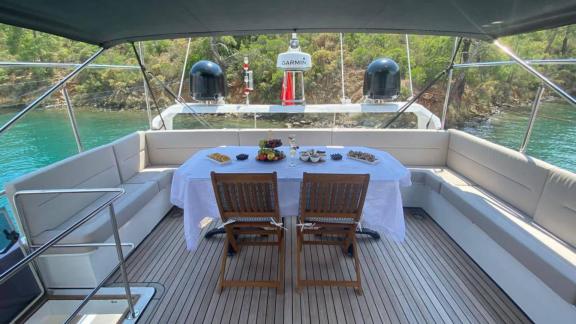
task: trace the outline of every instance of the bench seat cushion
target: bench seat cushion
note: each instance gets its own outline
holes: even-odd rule
[[[443,184],[441,190],[442,196],[458,209],[502,247],[559,295],[571,304],[576,304],[576,251],[548,234],[532,222],[531,218],[512,206],[503,202],[481,188],[474,186],[460,186],[448,184]]]
[[[419,183],[427,185],[430,189],[440,193],[442,183],[446,183],[451,184],[457,186],[467,186],[474,185],[474,183],[468,179],[456,172],[448,168],[422,168],[420,167],[416,168],[410,168],[413,183]]]
[[[159,190],[162,190],[166,188],[170,188],[174,171],[177,168],[171,167],[148,167],[138,172],[131,178],[125,183],[130,184],[136,184],[148,182],[154,182],[158,184]]]
[[[140,184],[124,184],[120,186],[126,190],[126,193],[113,203],[119,228],[127,222],[147,204],[158,192],[158,187],[156,183],[152,182],[147,182]],[[61,243],[102,243],[109,239],[112,235],[108,207],[88,222],[82,225],[59,242]],[[83,209],[73,217],[55,228],[47,230],[32,238],[34,244],[42,244],[59,234],[64,230],[96,209],[112,196],[107,194],[93,203]],[[60,250],[65,253],[80,252],[71,248],[62,249],[52,249],[53,250]]]

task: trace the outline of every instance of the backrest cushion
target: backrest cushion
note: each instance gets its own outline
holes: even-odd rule
[[[576,247],[576,174],[558,168],[554,168],[550,170],[541,198],[538,203],[534,217],[535,222],[559,238],[575,247]]]
[[[143,132],[135,132],[116,141],[111,144],[113,148],[122,181],[124,182],[133,177],[138,172],[145,168],[147,164],[146,148],[145,143],[145,137]]]
[[[35,171],[17,179],[7,185],[6,189],[11,202],[15,192],[22,190],[49,189],[94,188],[117,187],[121,182],[113,150],[110,145],[97,148],[87,151]],[[19,196],[18,203],[19,217],[28,235],[35,236],[46,230],[54,229],[103,195],[99,192],[89,194],[48,194]]]
[[[297,144],[301,146],[311,146],[330,145],[331,141],[331,129],[272,129],[271,136],[275,139],[281,139],[284,145],[289,145],[288,138],[290,134],[295,134]],[[260,140],[269,138],[269,130],[265,129],[241,129],[239,132],[239,142],[241,146],[257,146],[259,141]]]
[[[380,130],[358,129],[334,129],[332,137],[332,145],[353,146],[365,146],[381,150],[387,151],[405,165],[410,166],[445,166],[449,139],[449,135],[446,131],[428,130]]]
[[[176,130],[174,131],[149,131],[145,133],[146,139],[146,144],[149,162],[152,166],[157,165],[181,165],[192,155],[196,152],[203,149],[225,145],[239,145],[237,130]]]
[[[533,217],[538,200],[543,190],[549,170],[552,166],[542,161],[460,131],[456,130],[449,130],[450,134],[447,161],[448,167],[461,174],[493,194],[522,211],[528,216]]]

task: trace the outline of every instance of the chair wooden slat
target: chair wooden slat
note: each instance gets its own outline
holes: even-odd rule
[[[223,222],[233,219],[237,221],[225,226],[226,234],[226,239],[224,244],[220,274],[219,285],[220,291],[225,287],[275,287],[279,293],[283,291],[284,281],[285,254],[284,233],[282,228],[271,225],[270,218],[279,223],[282,222],[279,210],[276,173],[240,174],[219,174],[212,171],[211,176],[217,204]],[[273,245],[278,247],[279,254],[278,263],[278,274],[276,280],[262,281],[230,280],[225,279],[226,267],[229,244],[238,254],[242,245]],[[270,235],[275,236],[276,240],[259,241],[242,239],[239,235]]]
[[[301,224],[307,224],[314,223],[313,227],[304,226],[297,232],[297,246],[296,250],[297,270],[297,289],[299,292],[302,286],[328,285],[332,286],[353,287],[360,295],[362,291],[360,269],[355,232],[361,217],[370,178],[368,174],[312,174],[304,173],[300,196],[300,209],[299,220]],[[334,280],[328,281],[308,279],[302,279],[301,263],[302,245],[341,245],[346,254],[351,246],[354,256],[356,276],[355,280],[339,281]],[[338,239],[307,240],[305,235],[324,235],[325,233],[334,236]]]

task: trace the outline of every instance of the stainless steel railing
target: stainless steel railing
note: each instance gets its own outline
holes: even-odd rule
[[[27,266],[38,257],[52,247],[57,247],[57,243],[76,229],[90,220],[107,208],[109,209],[110,220],[118,259],[127,301],[129,308],[129,313],[127,319],[134,319],[139,315],[135,311],[127,275],[122,248],[125,244],[121,243],[118,228],[113,202],[126,192],[123,188],[99,188],[95,189],[59,189],[37,190],[23,190],[15,192],[12,198],[16,214],[18,214],[18,197],[25,195],[60,194],[114,193],[114,195],[89,214],[76,222],[54,237],[47,242],[39,246],[24,258],[0,275],[0,286]],[[73,319],[103,285],[105,280],[103,280],[84,299],[67,319],[64,323],[70,323]],[[90,246],[101,245],[105,245],[98,243]],[[67,244],[72,246],[77,244]]]

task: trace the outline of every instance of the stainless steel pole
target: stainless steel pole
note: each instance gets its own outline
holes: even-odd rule
[[[62,91],[67,107],[68,114],[70,121],[70,122],[75,139],[77,146],[79,154],[83,151],[83,147],[80,136],[78,128],[74,110],[65,84],[64,86],[63,84]]]
[[[448,73],[453,69],[454,62],[461,43],[461,38],[457,36],[456,41],[456,48],[453,52],[449,64],[445,69],[440,72],[422,89],[399,109],[396,113],[382,128],[387,128],[399,118],[405,111],[425,93],[431,87],[442,77]]]
[[[183,83],[185,78],[186,67],[190,49],[191,45],[191,38],[188,38],[188,41],[186,53],[184,59],[182,71],[178,93],[178,97],[181,97],[183,87]]]
[[[143,77],[144,93],[145,97],[145,101],[147,116],[149,123],[149,128],[151,131],[153,123],[153,122],[150,104],[149,97],[149,91],[148,85],[144,76]],[[138,42],[138,47],[140,54],[140,58],[143,63],[144,59],[144,54],[142,44],[141,42]]]
[[[451,90],[451,86],[453,74],[453,68],[448,71],[447,83],[447,87],[441,118],[441,129],[445,129],[445,125],[449,103],[450,94]],[[453,49],[452,56],[455,58],[456,53],[458,45],[459,39],[460,38],[456,37]]]
[[[519,57],[508,48],[497,41],[494,41],[494,45],[501,49],[505,53],[509,56],[527,71],[541,80],[549,87],[570,103],[576,107],[576,99],[566,92],[561,88],[542,74],[536,70],[525,61]]]
[[[344,62],[343,41],[343,34],[339,32],[340,48],[340,55],[341,75],[341,89],[342,95],[341,104],[345,104],[347,100],[345,92],[345,81]]]
[[[410,95],[411,97],[414,95],[413,90],[413,84],[411,68],[411,59],[409,43],[409,38],[408,34],[405,34],[406,47],[407,57],[408,74],[409,78],[409,83]]]
[[[57,83],[28,105],[13,117],[0,128],[0,135],[4,133],[8,129],[17,121],[25,115],[34,108],[45,99],[57,90],[68,81],[74,77],[94,60],[102,53],[106,50],[103,48],[101,48],[83,63],[67,75]]]
[[[135,312],[127,274],[124,259],[123,253],[121,245],[122,244],[120,239],[114,206],[111,203],[109,206],[110,216],[117,253],[118,258],[123,282],[127,300],[129,306],[130,312],[128,319],[134,319],[138,316]]]
[[[545,89],[541,84],[537,90],[535,98],[532,104],[531,114],[530,117],[527,129],[522,142],[519,148],[519,152],[523,153],[526,151],[533,128],[537,115],[542,97]]]

